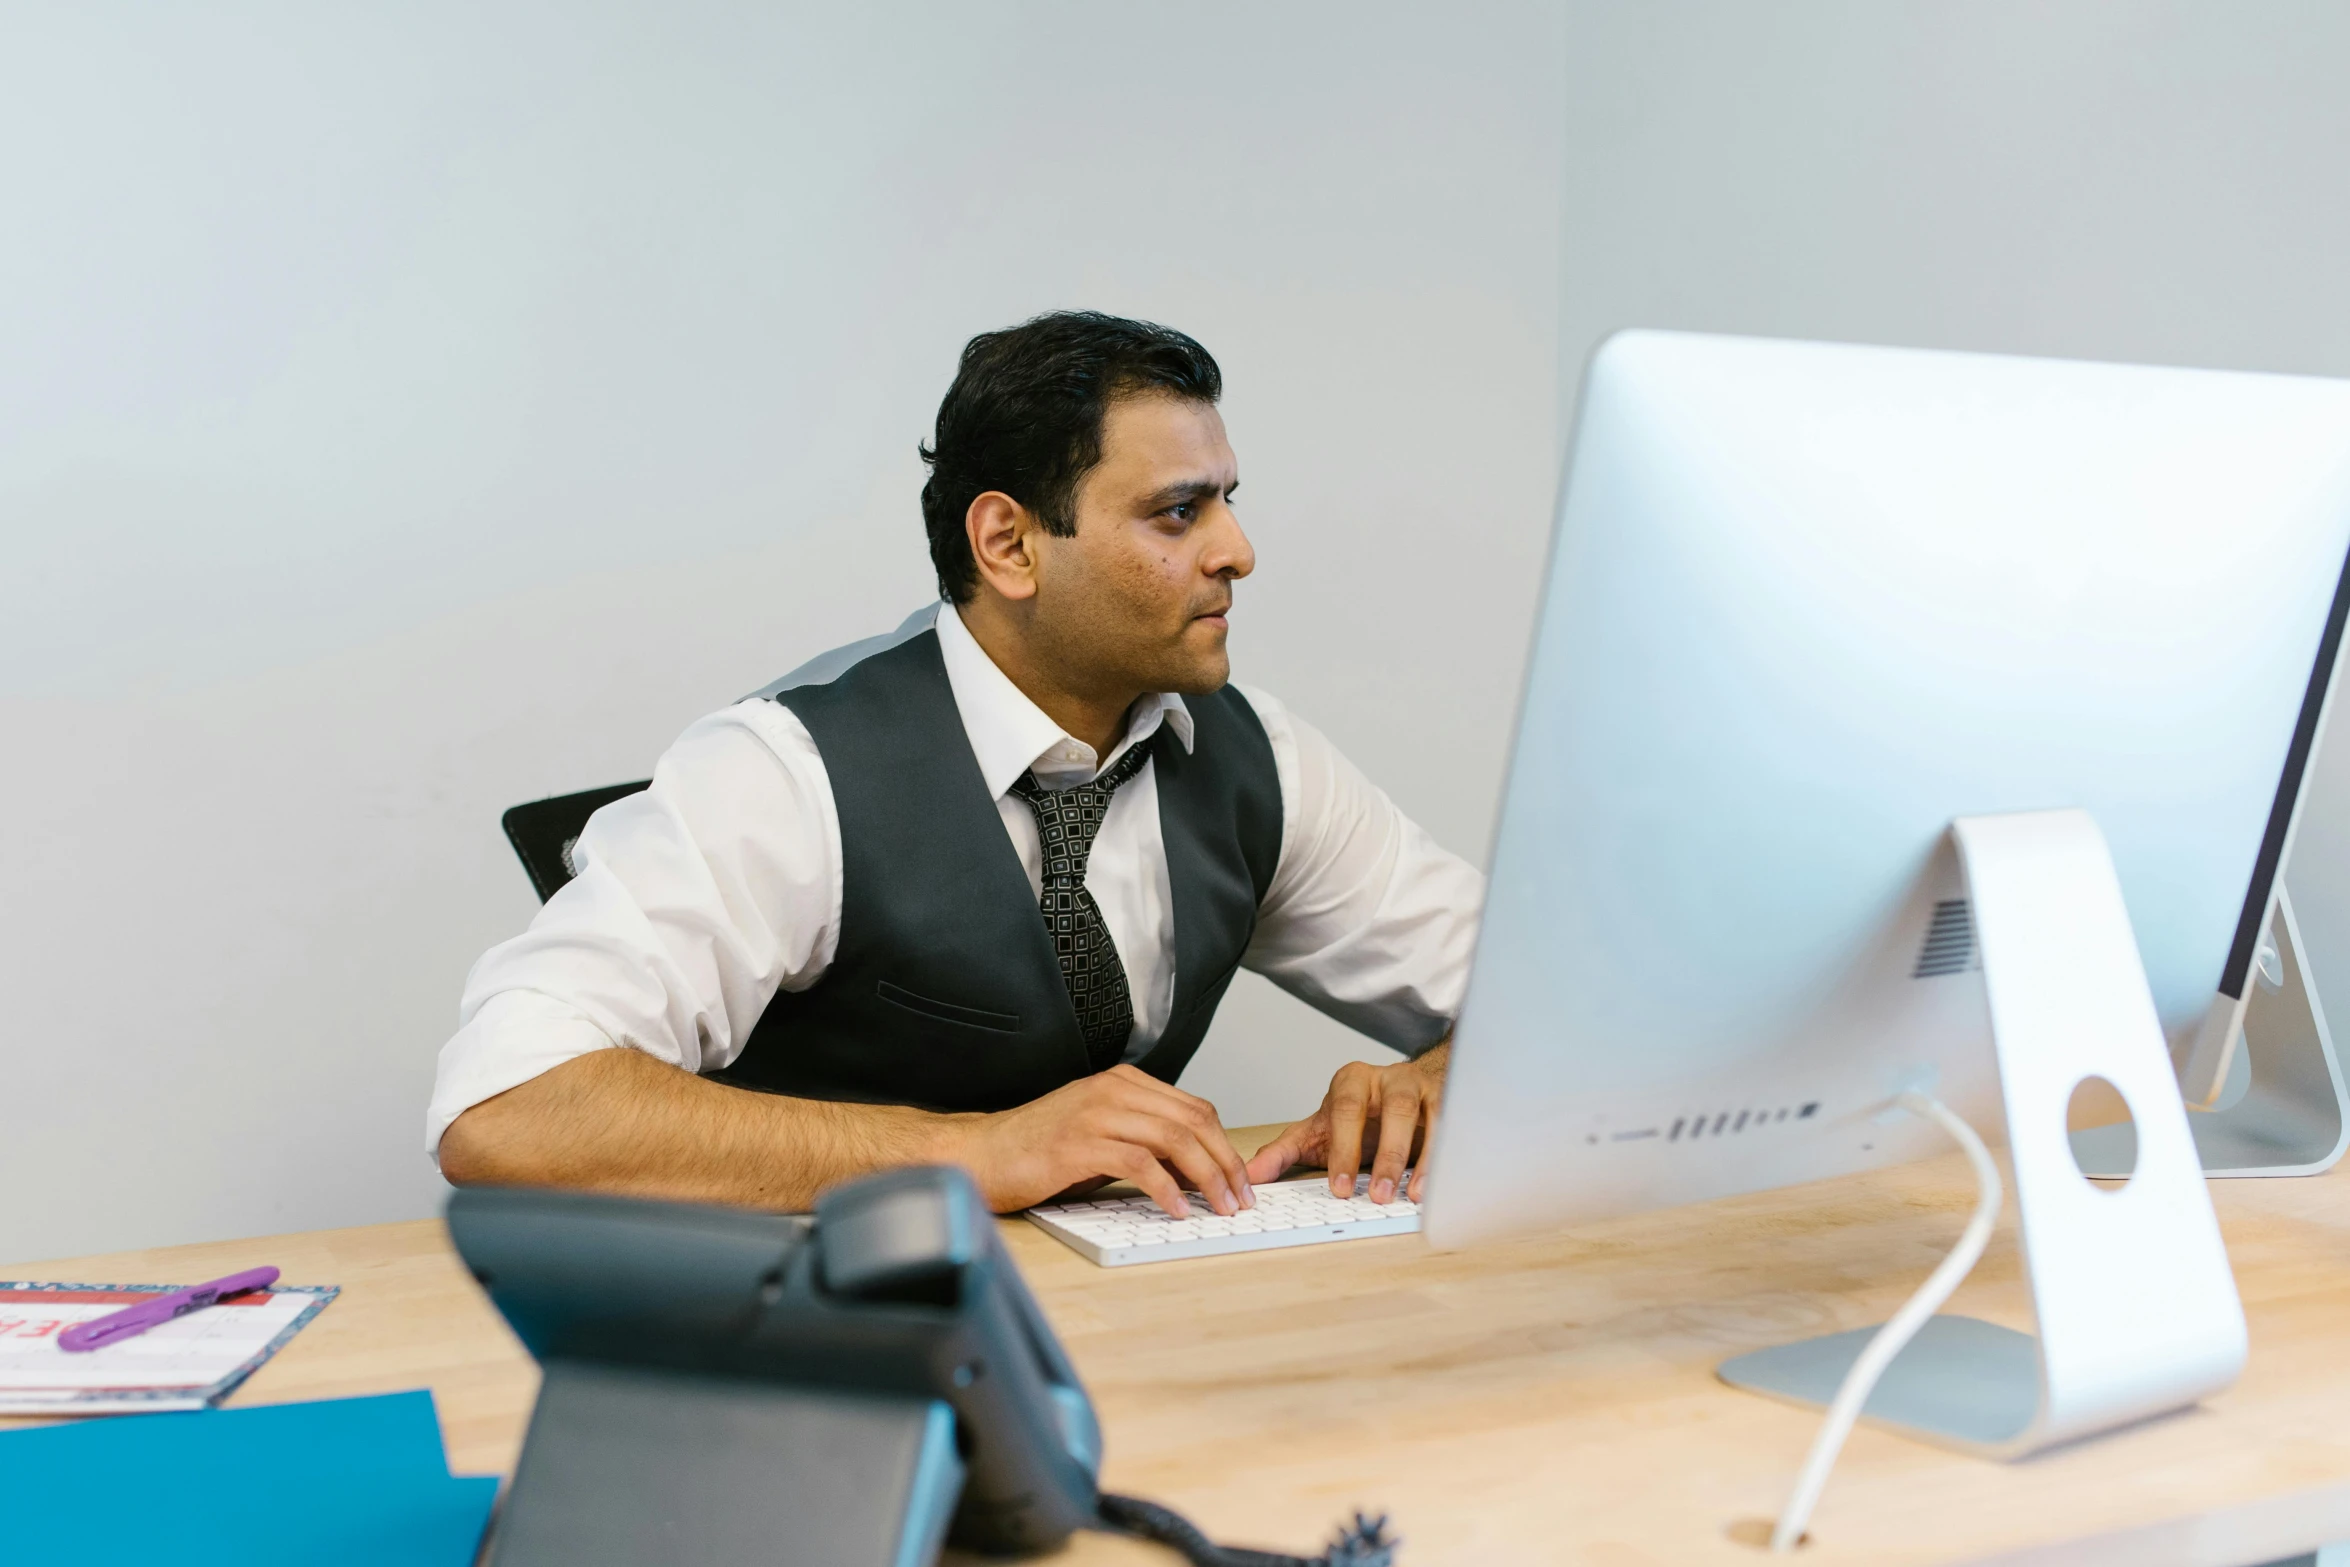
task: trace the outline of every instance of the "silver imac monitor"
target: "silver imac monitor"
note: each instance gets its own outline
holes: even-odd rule
[[[1991,813],[2079,809],[2102,831],[2163,1034],[2182,1066],[2235,1026],[2323,713],[2350,597],[2350,384],[2322,380],[1641,331],[1609,339],[1589,366],[1493,850],[1490,890],[1431,1169],[1426,1234],[1441,1247],[1881,1167],[1946,1149],[1933,1125],[1882,1114],[1896,1092],[1922,1082],[1990,1137],[2003,1132],[1984,987],[1952,820]]]

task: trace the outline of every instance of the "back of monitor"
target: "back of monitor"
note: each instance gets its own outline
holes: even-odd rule
[[[2001,1386],[1997,1421],[1921,1393],[1905,1424],[1932,1439],[2013,1455],[2190,1403],[2229,1382],[2243,1362],[2246,1335],[2180,1093],[2174,1053],[2239,1015],[2350,604],[2350,385],[2286,378],[1634,332],[1609,341],[1591,366],[1496,838],[1492,880],[1433,1160],[1426,1233],[1440,1246],[1850,1173],[1938,1151],[1939,1124],[1901,1112],[1937,1100],[2009,1146],[2036,1336],[1997,1327],[1998,1354],[1940,1328],[1901,1353],[1955,1369],[1911,1389]],[[2086,1181],[2068,1107],[2099,1080],[2137,1117],[2132,1177],[2117,1191]],[[1809,1398],[1858,1345],[1813,1345],[1742,1383]]]
[[[1945,835],[1955,817],[2065,808],[2087,811],[2109,845],[2158,1015],[2174,1044],[2193,1037],[2228,963],[2350,549],[2350,385],[2302,379],[1635,332],[1610,340],[1592,366],[1520,715],[1478,957],[1462,1015],[1427,1224],[1440,1246],[1843,1173],[1935,1152],[1928,1129],[1877,1119],[1891,1095],[1926,1079],[1988,1135],[2003,1129],[1964,885]]]

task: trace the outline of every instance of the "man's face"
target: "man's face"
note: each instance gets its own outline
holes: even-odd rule
[[[1254,554],[1229,501],[1238,483],[1237,464],[1215,406],[1166,395],[1144,394],[1118,399],[1104,417],[1101,461],[1083,478],[1076,499],[1076,533],[1039,539],[1035,633],[1050,641],[1059,668],[1089,674],[1100,689],[1203,693],[1219,689],[1229,678],[1226,613],[1233,604],[1232,582],[1253,570]]]

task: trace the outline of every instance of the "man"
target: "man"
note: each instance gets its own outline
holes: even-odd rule
[[[1435,1116],[1483,884],[1269,695],[1228,684],[1227,613],[1255,558],[1231,505],[1239,474],[1217,410],[1221,372],[1200,344],[1166,327],[1068,312],[972,340],[938,414],[922,503],[942,598],[888,636],[842,648],[688,730],[659,762],[650,789],[598,811],[573,851],[578,872],[522,935],[491,950],[470,975],[457,1034],[442,1052],[427,1137],[452,1181],[544,1184],[799,1210],[828,1185],[883,1166],[946,1161],[966,1168],[999,1212],[1121,1177],[1180,1215],[1187,1185],[1227,1215],[1294,1163],[1320,1160],[1347,1194],[1370,1147],[1371,1196],[1388,1202]],[[1341,1069],[1320,1110],[1243,1163],[1208,1103],[1173,1086],[1241,964],[1409,1057]]]

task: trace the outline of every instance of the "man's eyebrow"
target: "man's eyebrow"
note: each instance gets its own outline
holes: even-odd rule
[[[1146,497],[1142,504],[1153,514],[1180,504],[1227,496],[1238,489],[1238,480],[1225,486],[1212,479],[1199,478],[1168,485]]]

